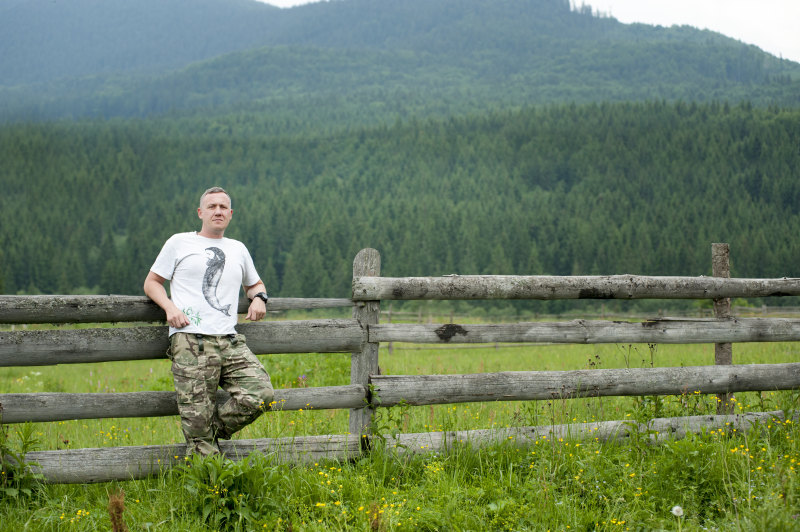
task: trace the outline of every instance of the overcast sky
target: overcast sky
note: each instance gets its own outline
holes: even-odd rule
[[[572,3],[591,5],[595,10],[611,15],[622,23],[640,22],[665,26],[684,24],[715,31],[758,47],[774,55],[800,62],[800,0],[576,0]],[[281,7],[290,7],[319,0],[260,0]]]

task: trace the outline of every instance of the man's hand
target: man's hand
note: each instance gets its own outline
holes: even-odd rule
[[[246,296],[251,300],[246,317],[247,320],[254,321],[259,321],[266,316],[266,303],[260,298],[254,296],[261,292],[266,292],[265,286],[261,280],[258,280],[255,284],[248,286],[244,286]]]
[[[151,271],[149,272],[144,284],[144,290],[145,294],[164,310],[166,315],[166,319],[169,325],[175,328],[182,328],[186,326],[190,323],[187,317],[169,298],[164,287],[165,279]]]
[[[267,306],[262,299],[257,297],[252,302],[251,300],[250,305],[247,309],[247,316],[244,318],[252,321],[258,321],[263,320],[267,313]]]
[[[182,328],[189,325],[190,322],[186,315],[176,307],[173,304],[173,309],[168,310],[166,311],[167,323],[171,326],[175,328]]]
[[[246,314],[246,319],[252,321],[259,321],[265,317],[266,313],[266,305],[262,299],[258,298],[254,298],[250,304],[247,315]]]

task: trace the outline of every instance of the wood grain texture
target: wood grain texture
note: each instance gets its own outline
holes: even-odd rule
[[[140,479],[157,474],[184,461],[185,444],[96,448],[29,452],[25,461],[36,464],[33,469],[44,476],[45,482],[66,484],[71,483],[92,483]],[[356,457],[360,452],[360,443],[357,438],[346,435],[325,435],[288,438],[220,441],[220,449],[225,455],[234,459],[241,459],[255,452],[272,455],[278,462],[305,463],[328,459],[346,460]]]
[[[164,358],[168,344],[168,328],[164,326],[145,326],[140,327],[46,330],[0,331],[0,367],[17,366],[29,366]],[[237,326],[237,330],[246,336],[249,347],[255,354],[323,352],[350,352],[364,343],[366,333],[354,319],[313,320],[242,323]]]
[[[362,277],[354,279],[352,295],[354,301],[377,300],[418,300],[529,299],[544,300],[567,299],[713,299],[731,297],[758,297],[800,295],[800,278],[760,279],[727,279],[711,277],[668,277],[625,275],[601,276],[524,276],[454,275],[441,277],[408,277],[400,278],[378,277]]]
[[[351,383],[368,387],[371,375],[379,374],[378,358],[379,343],[371,342],[366,335],[367,326],[378,323],[380,315],[380,301],[361,301],[353,309],[353,317],[365,331],[364,342],[351,354]],[[353,278],[365,276],[380,276],[381,262],[380,252],[371,248],[364,248],[356,256],[353,263]],[[351,409],[349,423],[349,430],[351,434],[367,435],[373,416],[373,411],[368,405],[368,400],[361,408]]]
[[[384,375],[372,377],[374,403],[381,406],[444,404],[471,402],[534,400],[549,400],[582,397],[612,396],[677,395],[698,392],[707,394],[752,391],[790,390],[800,387],[800,363],[762,365],[709,366],[561,371],[504,372],[495,373],[440,375]]]
[[[36,393],[0,394],[0,405],[2,409],[3,423],[46,422],[80,419],[151,417],[178,415],[175,391],[144,391],[120,393]],[[366,399],[366,387],[359,385],[281,389],[275,390],[274,404],[266,406],[265,410],[272,411],[335,409],[363,407]],[[221,404],[228,400],[229,394],[219,389],[216,403]]]
[[[402,453],[420,454],[445,451],[463,446],[475,448],[501,443],[521,447],[533,445],[537,440],[541,442],[563,439],[571,441],[579,440],[623,441],[636,432],[644,433],[650,442],[657,442],[669,439],[683,439],[687,434],[707,429],[721,429],[728,433],[748,430],[757,424],[765,425],[774,420],[785,421],[783,411],[766,412],[745,413],[734,415],[710,415],[651,419],[646,423],[638,423],[628,420],[506,428],[402,434],[384,437],[387,447]]]
[[[713,277],[730,278],[730,248],[728,243],[712,243],[712,273]],[[714,345],[715,364],[722,365],[728,365],[733,364],[733,350],[731,341],[720,341]],[[726,319],[731,317],[731,302],[730,297],[713,299],[714,314],[716,318]],[[733,414],[736,405],[731,401],[732,397],[730,394],[718,394],[717,414]]]
[[[560,438],[575,440],[598,439],[602,441],[623,440],[636,431],[645,433],[650,441],[655,442],[668,438],[679,439],[689,433],[707,429],[720,429],[727,432],[748,430],[757,424],[764,425],[773,420],[785,420],[782,411],[723,416],[697,416],[654,419],[646,423],[636,423],[629,421],[615,421],[530,427],[385,435],[380,438],[388,448],[401,453],[415,453],[444,452],[455,447],[464,446],[478,447],[502,442],[522,447],[528,446],[539,440],[554,440]],[[182,462],[185,451],[185,444],[97,448],[29,452],[25,460],[33,465],[34,472],[42,474],[47,483],[92,483],[140,479],[155,475]],[[326,435],[288,438],[221,441],[220,446],[223,453],[234,460],[241,459],[255,452],[271,455],[279,462],[296,463],[312,463],[323,459],[348,460],[358,457],[361,452],[360,439],[349,435]]]
[[[62,295],[11,296],[2,295],[0,299],[0,323],[24,324],[45,323],[104,323],[127,322],[165,322],[165,315],[162,309],[145,296],[106,295],[90,295],[84,296]],[[270,298],[267,307],[268,311],[348,307],[354,303],[349,299],[309,298]],[[245,315],[250,302],[242,296],[239,301],[237,312]]]
[[[800,340],[800,319],[768,318],[691,319],[685,318],[661,318],[638,322],[628,322],[579,319],[561,322],[526,322],[502,324],[378,324],[369,326],[369,341],[374,342],[446,343],[493,343],[504,342],[593,344],[604,343],[646,343],[677,344],[731,342],[771,342]]]

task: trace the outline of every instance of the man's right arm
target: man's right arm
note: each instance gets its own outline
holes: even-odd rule
[[[189,320],[185,315],[169,298],[164,285],[167,280],[150,270],[144,282],[144,291],[146,295],[165,311],[168,324],[175,328],[182,328],[190,324]]]

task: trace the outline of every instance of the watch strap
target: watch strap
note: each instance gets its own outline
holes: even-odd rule
[[[267,293],[262,291],[254,295],[253,299],[258,298],[262,299],[266,305],[267,301],[268,303],[268,297]]]

